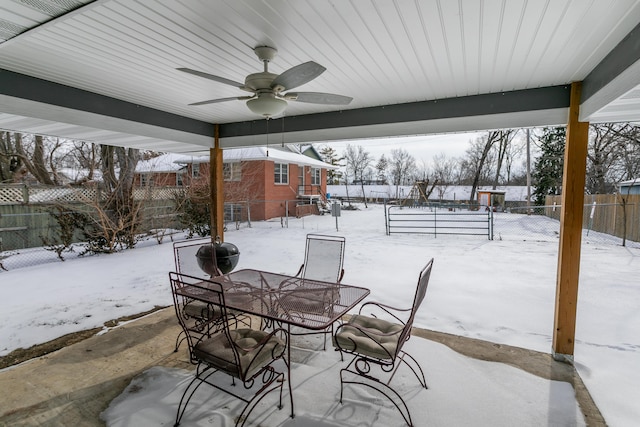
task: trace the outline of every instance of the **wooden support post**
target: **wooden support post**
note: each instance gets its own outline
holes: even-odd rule
[[[585,181],[589,122],[578,122],[580,101],[581,82],[573,82],[571,88],[571,94],[565,146],[559,245],[553,342],[553,355],[556,360],[572,362],[574,350],[579,274]]]
[[[219,145],[219,126],[215,124],[214,147],[210,149],[210,204],[211,226],[211,235],[214,240],[219,239],[222,243],[224,240],[224,192],[223,169],[223,152]]]

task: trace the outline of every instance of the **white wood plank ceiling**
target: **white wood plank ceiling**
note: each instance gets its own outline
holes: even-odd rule
[[[191,107],[187,104],[202,100],[247,95],[240,89],[175,70],[183,66],[242,82],[246,75],[263,70],[252,48],[265,45],[277,48],[278,54],[268,68],[276,74],[310,59],[328,68],[320,77],[298,88],[302,91],[337,93],[355,98],[345,107],[290,102],[285,113],[287,117],[323,112],[446,99],[562,85],[585,79],[640,22],[640,0],[289,0],[102,0],[96,1],[0,0],[0,65],[2,69],[200,121],[219,124],[258,120],[242,100]],[[590,115],[583,120],[640,121],[640,80],[631,66],[624,78],[608,86],[608,91],[592,98]],[[51,117],[30,116],[28,104],[17,109],[12,96],[0,96],[0,128],[44,128],[43,132],[63,132],[50,129]],[[98,129],[97,119],[78,124],[59,111],[55,122]],[[62,5],[71,12],[51,10]],[[116,131],[116,125],[105,130]]]

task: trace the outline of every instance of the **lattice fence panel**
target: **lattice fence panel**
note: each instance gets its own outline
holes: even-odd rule
[[[19,203],[24,203],[24,191],[25,191],[24,187],[0,187],[0,204],[7,205]]]

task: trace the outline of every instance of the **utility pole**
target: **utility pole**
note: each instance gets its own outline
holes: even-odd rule
[[[531,164],[530,153],[530,130],[528,127],[526,130],[526,170],[527,192],[527,215],[531,215],[531,207],[530,209],[531,201],[531,167],[530,162]]]

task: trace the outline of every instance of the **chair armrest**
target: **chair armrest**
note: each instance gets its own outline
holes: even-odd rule
[[[401,319],[399,315],[402,313],[406,313],[411,311],[411,309],[403,309],[394,307],[381,303],[370,301],[366,302],[360,307],[359,314],[364,315],[363,312],[366,307],[373,306],[377,308],[387,314],[391,316],[398,321],[404,325],[406,321]],[[372,317],[378,317],[374,315],[376,314],[371,314]]]
[[[337,281],[338,285],[340,283],[344,275],[344,269],[341,269],[341,271]]]
[[[305,264],[302,264],[298,271],[294,276],[295,277],[299,277],[301,274],[304,268]]]

